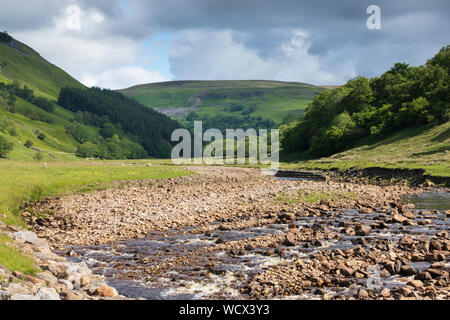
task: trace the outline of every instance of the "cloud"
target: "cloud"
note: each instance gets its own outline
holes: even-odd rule
[[[56,16],[52,19],[54,24],[33,30],[12,32],[14,37],[36,49],[44,58],[61,67],[86,85],[94,85],[103,87],[122,88],[148,81],[169,80],[158,73],[138,67],[132,67],[137,63],[142,43],[123,35],[110,33],[105,31],[105,24],[108,18],[103,12],[93,8],[83,8],[78,5],[70,4]]]
[[[287,34],[284,42],[279,43],[278,47],[272,49],[271,56],[260,56],[256,49],[248,47],[237,39],[244,39],[246,34],[237,35],[231,31],[213,31],[193,30],[180,32],[173,41],[170,55],[171,71],[178,80],[194,79],[209,80],[221,79],[226,80],[238,79],[243,80],[264,79],[290,81],[302,81],[312,83],[330,84],[341,83],[346,78],[355,76],[354,69],[346,74],[335,75],[327,72],[323,69],[318,58],[308,53],[309,45],[308,34],[301,30],[284,30]]]
[[[139,84],[170,81],[171,80],[158,72],[156,72],[147,70],[139,66],[127,66],[119,68],[107,70],[95,75],[89,75],[82,79],[83,83],[88,86],[98,86],[113,89],[121,89],[129,87],[132,84]]]
[[[79,79],[93,78],[97,74],[122,67],[139,65],[144,68],[147,64],[142,60],[142,44],[150,39],[163,33],[169,33],[172,37],[170,60],[172,73],[178,79],[223,78],[245,78],[264,77],[305,82],[328,83],[344,81],[355,74],[371,77],[378,75],[400,60],[414,65],[423,64],[443,46],[448,44],[448,35],[444,30],[450,30],[450,2],[446,0],[395,0],[360,1],[348,0],[331,1],[321,0],[245,0],[210,1],[205,0],[34,0],[32,5],[25,1],[11,0],[0,0],[0,24],[14,36],[26,42],[42,53],[44,57],[65,69]],[[367,8],[371,3],[381,6],[383,30],[371,30],[366,29]],[[299,30],[309,36],[300,37],[294,33]],[[157,61],[164,61],[167,57],[159,57]]]

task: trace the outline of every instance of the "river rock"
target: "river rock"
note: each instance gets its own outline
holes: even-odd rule
[[[20,301],[37,300],[33,295],[21,294],[12,294],[10,298],[10,300]]]
[[[54,288],[41,288],[35,296],[36,299],[39,300],[61,300],[59,295]]]
[[[393,222],[398,223],[403,223],[408,220],[407,218],[399,214],[394,214],[392,218]]]
[[[291,234],[287,234],[285,237],[285,239],[283,243],[286,246],[296,246],[296,244],[295,237]]]
[[[11,294],[9,291],[4,290],[0,290],[0,301],[3,300],[8,300]]]
[[[371,229],[372,230],[370,226],[362,225],[357,225],[355,229],[357,235],[360,236],[367,236],[371,233]]]
[[[414,289],[419,289],[423,287],[423,285],[422,281],[418,280],[410,280],[407,284],[407,285],[416,288]]]
[[[389,288],[385,288],[381,291],[380,295],[385,298],[386,298],[390,297],[391,293],[390,289]]]
[[[416,275],[415,275],[414,279],[424,281],[428,281],[432,280],[432,277],[430,273],[428,272],[421,272]]]
[[[35,233],[30,231],[18,231],[13,234],[14,241],[19,239],[27,243],[34,244],[38,242],[39,240],[39,239]]]
[[[418,271],[416,269],[409,265],[403,265],[400,270],[400,273],[405,276],[412,276],[418,273]]]
[[[83,300],[83,297],[80,295],[72,291],[67,289],[62,289],[60,293],[60,298],[61,296],[62,300]]]
[[[114,288],[107,286],[102,286],[98,288],[97,287],[96,293],[98,296],[103,297],[114,297],[118,296],[118,293],[115,288]]]
[[[360,289],[358,292],[358,299],[365,300],[363,299],[368,299],[369,297],[369,295],[367,291],[363,289]]]
[[[60,284],[66,285],[65,286],[68,290],[72,290],[74,289],[74,285],[72,284],[73,283],[67,280],[61,279],[59,281]]]
[[[52,273],[48,272],[43,272],[36,274],[36,278],[40,279],[45,281],[47,285],[51,285],[50,286],[58,284],[58,280]]]
[[[91,276],[89,275],[85,275],[81,277],[80,278],[80,284],[82,287],[87,285],[89,284],[91,280]]]

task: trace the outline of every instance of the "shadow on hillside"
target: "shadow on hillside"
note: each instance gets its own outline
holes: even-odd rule
[[[450,146],[443,146],[434,150],[424,151],[426,152],[415,153],[410,156],[415,157],[431,155],[439,153],[445,153],[446,151],[450,151]]]
[[[399,132],[387,134],[377,138],[372,137],[367,140],[365,144],[368,144],[367,150],[372,150],[378,147],[391,144],[405,139],[411,138],[418,135],[423,134],[431,130],[434,126],[426,126],[424,127],[420,127],[405,129]]]
[[[450,128],[446,129],[446,130],[435,137],[431,139],[431,141],[436,142],[442,142],[446,140],[450,139]]]

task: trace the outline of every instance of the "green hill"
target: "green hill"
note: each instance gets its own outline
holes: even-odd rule
[[[13,160],[33,160],[39,152],[43,161],[51,161],[72,160],[76,159],[75,152],[80,143],[76,138],[66,132],[66,128],[72,125],[75,114],[61,107],[55,103],[63,86],[72,86],[81,88],[85,87],[62,70],[44,59],[35,51],[26,45],[14,39],[5,33],[0,33],[0,137],[13,144],[14,148],[7,156]],[[42,97],[48,99],[53,106],[53,110],[47,111],[20,97],[9,93],[4,86],[13,84],[19,88],[25,87],[30,88],[33,97]],[[86,131],[94,133],[98,128],[82,125]],[[15,101],[14,107],[9,106],[8,100],[12,97]],[[24,145],[28,140],[29,146]]]
[[[199,119],[203,120],[214,119],[213,124],[223,118],[242,118],[247,117],[256,118],[260,117],[264,120],[272,120],[274,125],[278,125],[287,117],[294,118],[302,114],[314,96],[326,90],[326,89],[302,83],[267,81],[249,81],[177,81],[162,83],[138,85],[121,91],[125,94],[134,98],[144,105],[153,108],[170,116],[182,120],[194,120]]]
[[[117,92],[104,90],[101,94],[93,89],[88,89],[62,70],[45,60],[34,50],[4,33],[0,33],[0,157],[7,157],[13,160],[31,160],[56,161],[75,160],[77,156],[85,158],[120,159],[145,158],[149,156],[162,157],[170,153],[170,129],[181,127],[179,123],[149,109]],[[60,95],[63,89],[71,94],[65,96],[64,100],[70,107],[61,105]],[[78,101],[84,101],[82,105],[78,105]],[[103,109],[96,108],[103,105]]]
[[[295,161],[296,156],[299,158],[307,156],[304,154],[288,154],[284,161],[291,161],[284,167],[291,168],[322,169],[328,170],[333,169],[344,171],[351,169],[381,168],[402,169],[424,169],[426,175],[445,177],[450,177],[450,121],[440,125],[430,125],[405,129],[377,138],[369,137],[357,142],[353,147],[345,151],[326,158],[306,161]]]
[[[21,84],[26,85],[35,91],[37,95],[45,97],[50,99],[57,100],[61,88],[68,86],[81,87],[85,87],[64,71],[42,58],[38,53],[26,45],[16,40],[4,33],[0,33],[0,81],[10,83],[18,80]]]

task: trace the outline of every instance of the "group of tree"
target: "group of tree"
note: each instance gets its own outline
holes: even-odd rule
[[[94,154],[101,155],[107,149],[110,155],[116,157],[119,153],[114,151],[117,146],[121,146],[122,154],[129,153],[143,155],[144,153],[153,157],[169,157],[172,149],[171,138],[172,132],[180,127],[179,123],[155,111],[140,104],[135,100],[115,91],[97,88],[86,89],[82,88],[67,87],[62,89],[57,103],[67,109],[76,113],[79,120],[84,122],[95,121],[102,127],[96,141],[88,141],[78,150],[80,155]],[[130,139],[120,139],[120,133],[126,136]]]
[[[7,43],[11,42],[13,38],[5,31],[4,32],[0,32],[0,43]]]
[[[256,117],[253,117],[249,115],[219,115],[209,116],[199,115],[194,112],[189,114],[187,118],[189,128],[193,128],[194,121],[202,121],[205,130],[212,128],[219,129],[225,136],[226,132],[226,129],[241,129],[245,130],[250,129],[256,129],[254,130],[275,128],[276,126],[275,122],[269,119],[264,119],[260,116]]]
[[[21,98],[42,109],[48,112],[53,112],[55,108],[55,103],[46,98],[40,97],[35,95],[33,90],[26,85],[22,86],[16,81],[10,84],[0,82],[0,91],[7,92],[8,94],[7,100],[8,102],[8,106],[12,109],[9,111],[15,111],[16,96]]]
[[[141,159],[149,157],[146,151],[141,145],[126,138],[120,138],[115,134],[112,138],[104,138],[100,136],[95,137],[92,141],[88,141],[84,143],[78,148],[76,153],[78,157],[89,158],[112,159]]]
[[[6,158],[8,154],[12,151],[14,146],[13,143],[7,141],[4,137],[0,136],[0,158]]]
[[[399,63],[381,76],[370,79],[360,77],[351,80],[345,85],[336,89],[324,92],[316,97],[298,121],[282,126],[282,146],[286,151],[295,152],[310,151],[313,156],[327,156],[341,151],[351,146],[358,139],[369,136],[375,136],[387,133],[407,127],[446,122],[450,119],[450,92],[449,87],[450,65],[450,46],[446,46],[433,58],[427,62],[425,66],[412,67],[407,64]]]

